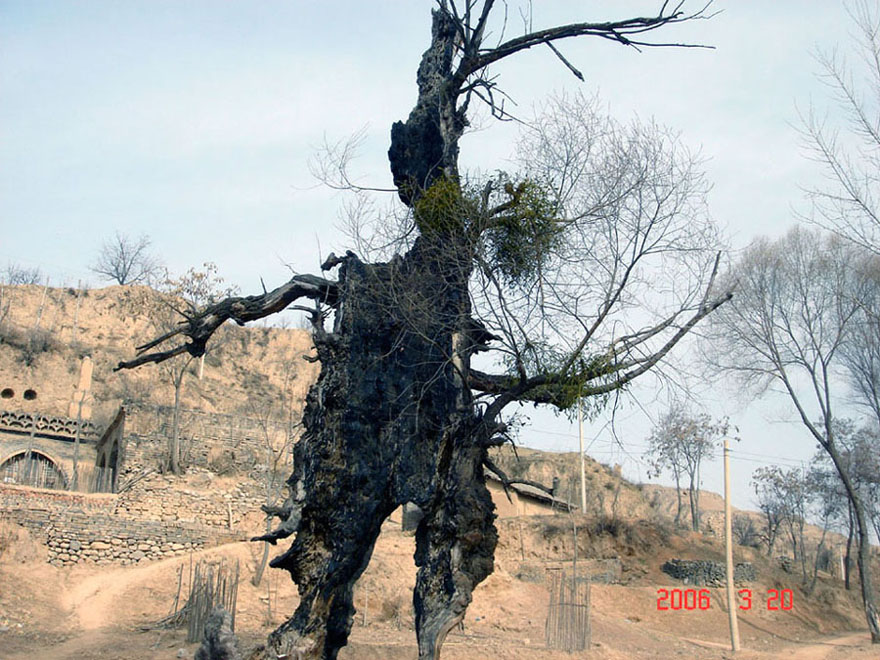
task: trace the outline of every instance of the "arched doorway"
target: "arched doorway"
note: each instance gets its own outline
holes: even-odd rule
[[[50,458],[38,451],[24,451],[10,457],[0,465],[0,482],[17,484],[40,488],[59,489],[66,489],[68,485],[68,480],[62,469]]]

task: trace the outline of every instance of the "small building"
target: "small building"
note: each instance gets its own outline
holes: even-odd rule
[[[505,489],[502,481],[493,473],[486,471],[485,475],[487,488],[495,505],[495,511],[498,518],[508,518],[522,516],[530,516],[551,515],[557,512],[568,512],[575,507],[566,501],[528,484],[516,483],[511,484]],[[406,531],[414,531],[417,527],[423,516],[421,509],[416,505],[410,502],[405,504],[399,509],[402,529]]]
[[[486,485],[492,497],[496,507],[496,513],[499,518],[539,515],[548,515],[558,512],[567,512],[573,508],[569,502],[528,484],[514,483],[505,488],[500,479],[490,472],[486,472]]]
[[[102,440],[110,447],[104,436],[91,420],[91,407],[88,401],[92,367],[90,359],[85,357],[81,365],[79,382],[73,388],[71,400],[63,403],[40,400],[38,385],[15,381],[0,383],[0,483],[23,485],[39,488],[71,490],[109,491],[114,487],[115,471],[107,462],[103,467],[99,465],[98,446]],[[105,449],[103,459],[113,461],[112,449]]]

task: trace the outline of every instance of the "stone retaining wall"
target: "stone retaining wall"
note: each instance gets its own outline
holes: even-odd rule
[[[686,560],[672,559],[663,564],[661,570],[665,573],[688,584],[703,586],[724,586],[726,582],[726,569],[723,563],[704,560]],[[755,581],[756,573],[754,566],[748,562],[744,562],[734,565],[734,581],[737,585]]]
[[[33,535],[49,547],[49,562],[58,565],[68,565],[82,562],[130,564],[183,554],[191,550],[244,539],[247,535],[194,523],[134,519],[115,514],[118,497],[114,495],[92,495],[36,489],[0,484],[0,517],[27,528]]]
[[[579,574],[582,579],[588,576],[590,581],[594,583],[611,584],[621,584],[622,570],[622,561],[617,558],[607,558],[605,559],[580,559],[577,563]],[[547,574],[554,571],[564,571],[570,575],[572,570],[572,560],[552,560],[550,561],[524,561],[519,563],[515,573],[516,578],[525,582],[543,583],[547,581]]]
[[[256,483],[245,481],[224,487],[222,492],[206,492],[182,486],[179,478],[166,475],[152,474],[139,481],[136,485],[120,494],[114,508],[116,514],[141,520],[192,523],[226,529],[235,529],[240,525],[246,515],[260,512],[260,507],[265,501],[265,490]],[[201,479],[207,487],[214,478],[209,471],[191,467],[186,473],[189,479]]]

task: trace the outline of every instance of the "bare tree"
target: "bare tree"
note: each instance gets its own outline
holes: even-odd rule
[[[99,253],[94,262],[88,268],[104,280],[115,281],[118,285],[148,284],[162,273],[161,261],[150,252],[151,239],[145,234],[135,239],[117,231],[113,238],[107,240],[103,243]]]
[[[181,404],[185,377],[196,357],[191,355],[182,355],[159,364],[159,370],[163,377],[171,386],[173,390],[171,429],[168,439],[167,463],[160,468],[167,469],[177,475],[181,474],[181,456],[180,423]],[[178,300],[167,294],[155,292],[154,298],[149,302],[146,311],[155,332],[165,334],[175,331],[179,325],[175,303],[179,304]]]
[[[681,404],[675,404],[660,419],[649,437],[649,448],[646,454],[650,460],[655,476],[667,469],[671,471],[676,481],[676,488],[678,496],[678,508],[675,521],[680,522],[681,507],[680,478],[687,475],[692,531],[700,531],[700,511],[699,504],[701,464],[704,459],[711,460],[714,456],[716,443],[727,432],[728,426],[727,421],[713,421],[709,415],[703,414],[696,415],[690,412]]]
[[[166,276],[160,284],[160,289],[185,303],[186,310],[182,315],[187,316],[196,314],[199,310],[214,304],[223,299],[238,294],[238,288],[234,285],[228,285],[223,277],[219,275],[219,270],[216,264],[212,262],[206,262],[198,269],[192,266],[184,273],[177,277]]]
[[[763,529],[761,533],[761,537],[766,546],[766,555],[771,558],[785,515],[784,504],[773,489],[765,487],[762,483],[757,483],[753,481],[756,495],[756,504],[763,517]]]
[[[828,87],[835,112],[831,116],[811,106],[802,118],[803,133],[809,153],[823,168],[827,176],[827,185],[815,187],[808,191],[812,204],[811,219],[841,236],[880,254],[880,140],[880,29],[880,5],[874,0],[850,0],[847,7],[854,29],[856,54],[854,65],[839,48],[817,52],[820,78]]]
[[[4,283],[10,285],[29,285],[38,284],[43,280],[41,271],[39,267],[26,267],[19,264],[9,262],[6,267],[3,276]]]
[[[837,406],[847,393],[842,383],[841,353],[860,303],[845,293],[852,290],[860,275],[857,266],[860,256],[856,248],[838,238],[827,238],[817,232],[795,229],[778,241],[759,240],[745,251],[731,274],[737,281],[737,294],[731,304],[722,308],[714,318],[712,358],[718,366],[741,377],[743,382],[762,391],[772,383],[777,384],[787,396],[804,427],[830,458],[843,484],[856,517],[859,540],[859,565],[862,597],[873,642],[880,643],[880,621],[875,603],[869,562],[870,534],[863,500],[854,483],[841,454],[835,424]]]
[[[861,496],[867,519],[873,527],[875,535],[880,531],[880,502],[877,497],[880,484],[880,436],[876,423],[872,422],[859,427],[853,419],[835,419],[834,423],[842,460],[845,464],[854,486]],[[853,538],[857,530],[855,516],[844,487],[827,454],[820,451],[813,459],[811,470],[813,485],[812,490],[820,500],[819,506],[827,510],[846,534],[847,540],[844,562],[844,576],[846,588],[850,589],[850,574]]]
[[[223,278],[219,276],[215,264],[209,262],[204,264],[201,270],[192,267],[185,273],[177,277],[166,276],[161,285],[161,290],[156,292],[146,311],[156,332],[163,335],[176,334],[181,328],[181,318],[192,318],[198,308],[216,303],[219,299],[236,293],[236,288],[227,286]],[[193,361],[198,358],[203,360],[208,351],[207,349],[199,355],[183,354],[159,364],[159,368],[173,389],[172,421],[168,452],[168,468],[174,474],[181,474],[181,455],[180,417],[183,390],[186,374],[190,373]],[[213,342],[210,350],[216,350],[223,342],[218,340]]]
[[[785,470],[777,466],[760,467],[753,473],[752,481],[759,498],[765,502],[772,502],[779,516],[780,526],[788,532],[788,538],[792,548],[794,559],[800,561],[803,583],[807,585],[807,564],[806,543],[804,534],[807,514],[808,498],[806,475],[805,471],[797,468]]]
[[[746,514],[737,514],[733,516],[732,525],[732,534],[737,543],[742,546],[758,548],[761,542],[759,533],[751,516]]]
[[[852,260],[858,275],[843,294],[857,306],[841,349],[842,362],[853,394],[853,401],[867,416],[869,421],[862,423],[857,431],[851,424],[847,429],[850,440],[845,449],[857,457],[853,464],[857,470],[855,477],[863,486],[861,490],[866,509],[866,514],[871,522],[876,538],[880,538],[880,451],[880,346],[880,258],[874,254],[862,254]]]
[[[824,567],[826,571],[830,551],[825,544],[829,530],[838,526],[846,512],[851,508],[838,474],[834,469],[821,469],[814,465],[807,471],[805,481],[808,516],[821,529],[821,535],[816,545],[811,578],[806,587],[807,593],[812,593],[816,585],[819,570]],[[821,457],[827,455],[820,450]]]
[[[383,521],[398,505],[411,501],[425,512],[416,535],[418,574],[413,597],[420,659],[437,658],[447,633],[463,617],[474,587],[492,572],[497,533],[482,470],[491,468],[487,448],[505,442],[505,410],[514,402],[548,403],[562,409],[616,392],[655,367],[694,326],[730,298],[713,290],[715,263],[697,226],[706,221],[695,176],[679,188],[675,175],[695,170],[693,160],[669,153],[667,143],[639,139],[629,152],[607,152],[607,165],[620,165],[621,186],[603,185],[611,196],[600,199],[588,192],[591,183],[604,182],[601,169],[584,178],[571,166],[564,175],[578,177],[577,195],[557,180],[530,174],[470,182],[458,171],[459,140],[467,125],[470,102],[485,102],[496,116],[505,116],[500,88],[488,67],[527,48],[543,47],[576,73],[557,45],[562,38],[596,36],[630,46],[673,45],[650,40],[652,30],[706,16],[704,8],[688,14],[681,3],[661,2],[657,16],[549,27],[506,38],[506,21],[496,2],[440,0],[432,14],[432,37],[418,69],[419,99],[406,121],[392,125],[389,161],[397,195],[404,206],[388,262],[366,263],[352,252],[326,258],[322,270],[338,269],[337,280],[304,274],[263,295],[228,298],[190,316],[181,328],[140,347],[141,354],[122,368],[203,352],[212,333],[229,318],[242,324],[276,312],[306,297],[321,372],[306,401],[303,439],[296,444],[288,498],[277,512],[281,525],[262,539],[272,542],[295,535],[291,547],[270,564],[290,571],[300,590],[297,613],[270,636],[271,651],[294,650],[305,658],[333,658],[346,642],[353,618],[353,585],[365,569]],[[649,309],[661,311],[644,325],[625,311],[645,307],[643,284],[663,280],[685,286],[663,300],[664,287],[654,287]],[[486,372],[471,367],[475,353],[494,349],[486,359]],[[151,351],[180,333],[189,341],[164,350]],[[589,287],[600,272],[605,287],[593,298]],[[644,174],[622,162],[631,155],[639,158]],[[685,268],[669,275],[667,261]],[[332,312],[333,329],[323,325]]]
[[[852,319],[847,325],[847,332],[841,346],[840,356],[856,403],[880,425],[880,257],[862,252],[852,255],[852,267],[856,275],[846,281],[847,287],[840,294],[855,306]]]

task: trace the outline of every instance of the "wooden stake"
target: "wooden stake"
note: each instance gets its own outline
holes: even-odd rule
[[[730,489],[729,440],[725,437],[723,454],[724,462],[725,525],[726,575],[727,599],[732,648],[733,653],[738,652],[740,647],[736,606],[732,544],[731,500]]]
[[[585,471],[584,450],[581,403],[579,399],[578,404],[578,421],[579,443],[579,460],[581,487],[581,513],[586,514],[587,505],[586,494],[586,480]]]

